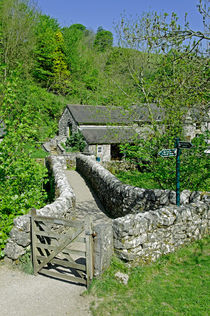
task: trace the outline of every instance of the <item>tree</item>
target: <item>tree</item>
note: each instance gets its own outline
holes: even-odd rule
[[[21,64],[24,72],[26,74],[30,72],[33,62],[33,50],[35,46],[34,27],[35,29],[37,15],[35,9],[28,0],[2,0],[0,4],[0,28],[1,30],[0,35],[1,57],[1,62],[4,66],[4,79],[5,81],[10,72],[16,68],[18,64]]]
[[[172,170],[172,158],[158,158],[158,152],[163,148],[173,148],[175,137],[184,137],[183,128],[186,117],[189,113],[198,112],[200,122],[208,112],[208,95],[209,61],[207,53],[207,46],[205,42],[210,41],[206,31],[207,25],[207,11],[203,1],[199,1],[198,8],[204,22],[204,28],[203,32],[193,31],[190,27],[190,23],[186,20],[184,28],[179,25],[177,15],[173,12],[170,18],[167,13],[160,15],[156,13],[148,13],[144,15],[136,20],[131,20],[124,16],[118,28],[119,41],[124,48],[135,49],[143,52],[147,58],[147,62],[143,65],[138,64],[133,67],[130,61],[128,64],[128,70],[139,91],[139,98],[130,99],[137,104],[143,102],[147,105],[151,125],[147,136],[147,141],[141,142],[142,148],[136,153],[128,145],[127,153],[136,160],[136,155],[138,156],[138,161],[146,161],[146,166],[155,174],[156,178],[167,181],[173,179]],[[188,175],[184,174],[187,180],[191,172],[190,171],[190,165],[195,167],[193,162],[200,159],[205,167],[201,168],[199,172],[201,173],[200,183],[205,180],[206,175],[207,155],[201,155],[202,150],[204,151],[206,147],[203,145],[202,149],[198,155],[195,148],[188,157]],[[162,122],[158,124],[151,106],[152,102],[156,104],[162,114]],[[191,123],[195,123],[193,115]],[[197,184],[190,187],[196,189]],[[148,69],[153,70],[148,73]],[[122,149],[126,152],[126,147]]]
[[[51,82],[53,75],[53,66],[54,68],[53,59],[53,55],[56,50],[57,46],[56,39],[56,34],[59,30],[59,26],[56,20],[45,15],[39,15],[39,19],[35,29],[36,41],[36,46],[34,51],[35,59],[33,74],[36,80],[37,80],[46,86],[49,86],[49,81]]]
[[[83,67],[83,61],[81,57],[81,51],[80,53],[82,43],[84,38],[85,34],[86,27],[84,25],[80,24],[74,24],[69,27],[62,28],[62,32],[64,40],[64,50],[67,60],[68,66],[74,76],[76,74],[81,75],[81,70]]]
[[[50,86],[50,90],[64,94],[68,93],[68,91],[70,80],[70,72],[68,69],[66,57],[64,53],[64,40],[61,31],[56,32],[56,42],[57,46],[53,54],[53,75],[52,82]]]
[[[139,90],[139,94],[144,96],[144,101],[148,106],[153,123],[153,114],[150,108],[150,103],[155,102],[159,107],[163,108],[165,114],[166,125],[172,127],[171,130],[175,130],[175,124],[179,130],[183,122],[182,118],[189,109],[199,105],[202,110],[207,107],[208,79],[209,59],[205,57],[206,51],[200,47],[201,42],[208,39],[206,33],[192,31],[187,21],[183,30],[178,23],[178,18],[174,12],[169,20],[168,14],[159,15],[156,13],[149,13],[134,21],[132,21],[124,17],[118,27],[119,40],[122,46],[144,51],[147,56],[147,65],[142,65],[137,69],[129,65],[129,72]],[[191,37],[198,36],[199,40],[195,42]],[[146,68],[152,69],[152,72],[148,75]],[[202,7],[202,2],[200,1],[199,9]],[[191,39],[193,41],[185,41]]]
[[[45,15],[39,15],[39,21],[36,28],[36,47],[34,52],[35,58],[35,63],[33,73],[35,79],[42,83],[43,86],[57,93],[65,94],[68,89],[70,77],[70,73],[68,67],[66,57],[64,51],[64,41],[63,36],[60,29],[57,21]]]
[[[101,27],[99,27],[97,31],[94,43],[94,47],[99,51],[103,52],[107,49],[112,47],[113,43],[113,34],[109,31],[105,30]]]

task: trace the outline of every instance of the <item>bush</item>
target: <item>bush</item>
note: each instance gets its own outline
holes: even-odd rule
[[[174,139],[167,139],[165,135],[159,138],[155,138],[145,141],[140,140],[136,141],[134,145],[127,144],[121,146],[121,151],[125,154],[127,159],[137,164],[140,170],[150,172],[151,176],[156,183],[159,183],[160,188],[165,189],[171,189],[175,190],[176,186],[176,157],[161,157],[157,154],[164,148],[174,148]],[[180,184],[181,190],[188,189],[192,191],[201,190],[209,190],[210,182],[208,177],[209,159],[209,155],[205,152],[209,146],[206,141],[207,137],[206,135],[200,135],[192,140],[193,147],[190,149],[182,149],[180,159],[181,163],[180,180]]]
[[[77,132],[73,134],[66,140],[65,146],[70,147],[70,148],[72,152],[81,151],[81,153],[84,149],[86,145],[85,139],[84,138],[82,134],[80,133],[82,132]]]

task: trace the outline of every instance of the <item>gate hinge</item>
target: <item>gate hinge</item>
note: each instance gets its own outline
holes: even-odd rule
[[[96,232],[92,232],[92,233],[86,231],[85,234],[89,236],[92,236],[93,238],[97,236],[97,233]]]

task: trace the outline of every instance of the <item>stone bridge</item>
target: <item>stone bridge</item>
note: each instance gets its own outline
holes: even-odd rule
[[[48,164],[54,175],[56,188],[58,195],[54,202],[37,211],[39,215],[56,217],[84,219],[88,216],[92,218],[96,235],[94,239],[94,261],[95,275],[101,274],[109,265],[113,252],[119,257],[127,261],[141,261],[148,262],[153,261],[162,255],[173,251],[182,245],[203,237],[208,234],[210,214],[209,209],[209,193],[183,191],[181,195],[181,207],[176,207],[175,202],[175,192],[168,190],[147,190],[123,184],[113,175],[92,157],[79,154],[76,158],[76,171],[66,169],[66,161],[69,157],[59,156],[49,156]],[[5,255],[14,261],[23,254],[30,245],[30,213],[14,219],[14,225],[5,249]]]

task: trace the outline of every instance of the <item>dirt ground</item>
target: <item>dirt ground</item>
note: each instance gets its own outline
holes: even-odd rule
[[[7,316],[62,316],[66,315],[71,316],[90,316],[88,296],[80,296],[86,289],[86,287],[69,283],[46,277],[41,275],[35,276],[24,273],[7,265],[0,263],[0,316]]]

